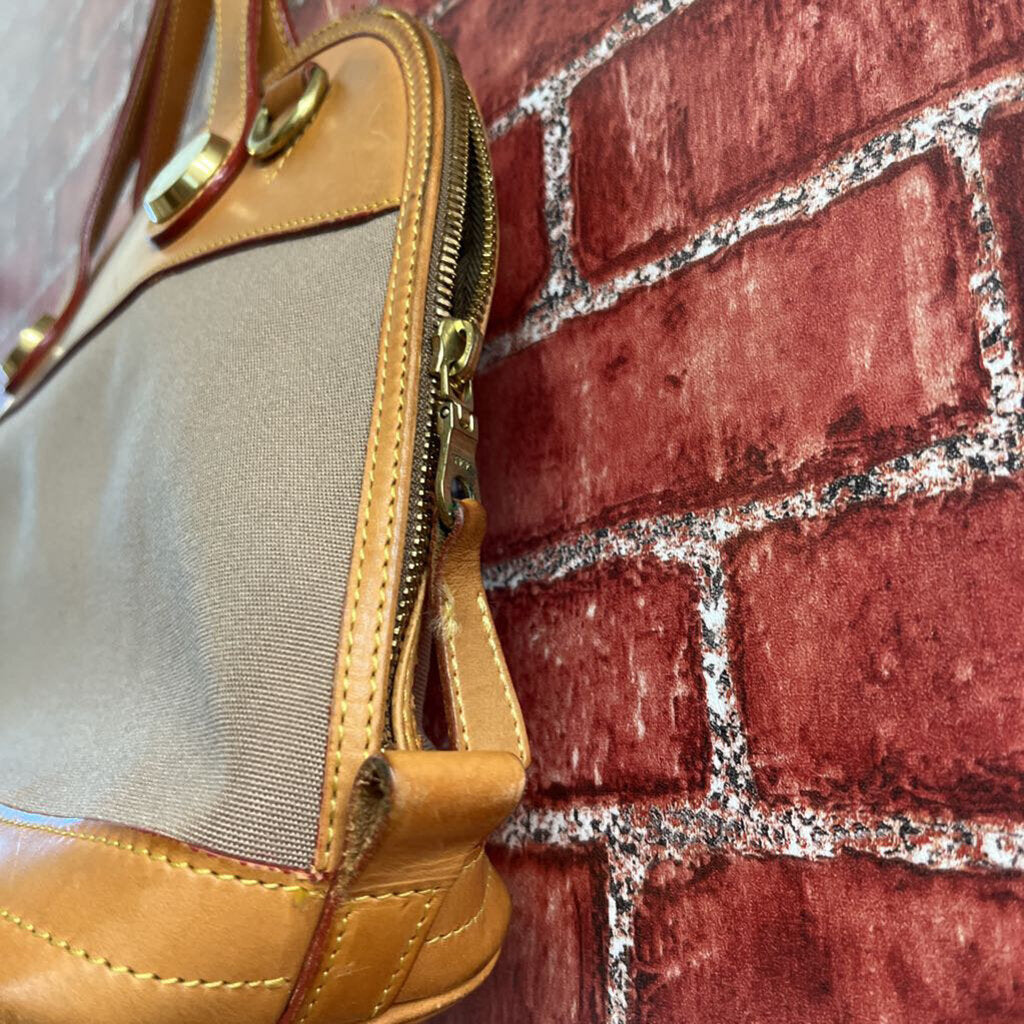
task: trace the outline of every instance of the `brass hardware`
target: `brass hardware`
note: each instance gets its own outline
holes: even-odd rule
[[[247,149],[251,156],[261,159],[265,159],[278,153],[292,144],[314,118],[328,91],[329,79],[325,71],[318,65],[310,64],[305,75],[305,86],[300,96],[290,107],[277,117],[272,117],[266,102],[260,107],[250,130],[247,141]]]
[[[478,483],[475,459],[478,436],[477,422],[473,409],[472,375],[478,362],[482,344],[481,332],[473,321],[447,318],[441,321],[436,339],[432,370],[438,381],[438,397],[435,409],[435,427],[439,440],[438,466],[435,481],[435,505],[442,524],[449,529],[454,523],[454,513],[458,500],[478,497]]]
[[[164,223],[187,206],[211,180],[226,158],[230,150],[230,144],[221,137],[204,130],[197,135],[179,150],[157,174],[147,189],[143,201],[143,207],[149,219],[155,224]]]
[[[432,304],[433,322],[424,334],[436,341],[445,319],[455,317],[473,321],[477,328],[485,321],[495,276],[498,234],[494,183],[487,146],[487,133],[457,62],[448,46],[431,33],[450,92],[445,104],[447,111],[443,151],[442,202],[438,214],[439,247],[434,257],[435,285]],[[423,575],[427,569],[436,521],[446,530],[453,526],[452,484],[477,488],[475,467],[475,421],[467,418],[472,412],[472,395],[462,391],[461,416],[452,408],[443,417],[438,375],[432,364],[428,366],[429,396],[420,412],[429,431],[418,441],[399,591],[391,642],[392,668],[397,664]],[[451,472],[460,459],[461,476]]]
[[[55,322],[55,317],[49,314],[43,314],[33,325],[23,328],[19,333],[18,342],[3,361],[2,369],[8,380],[12,378],[24,364],[28,357],[42,341]]]

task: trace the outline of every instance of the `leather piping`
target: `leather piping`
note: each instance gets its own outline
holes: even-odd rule
[[[383,320],[376,397],[365,468],[356,545],[349,579],[337,667],[316,865],[327,872],[340,864],[341,848],[336,840],[343,827],[348,796],[357,767],[379,746],[389,673],[390,635],[396,607],[397,567],[401,565],[418,396],[419,366],[429,254],[421,239],[432,237],[434,209],[426,200],[438,188],[440,169],[435,153],[434,91],[440,87],[430,68],[426,43],[413,23],[403,16],[386,11],[345,19],[316,34],[295,52],[295,66],[342,38],[369,33],[388,43],[399,61],[407,91],[408,119],[407,156],[395,249]]]

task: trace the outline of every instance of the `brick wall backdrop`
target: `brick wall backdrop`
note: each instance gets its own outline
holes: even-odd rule
[[[1019,0],[771,0],[445,0],[417,5],[457,49],[491,126],[502,216],[501,275],[480,388],[482,472],[492,519],[487,580],[538,758],[526,804],[495,847],[518,909],[508,948],[491,983],[445,1019],[452,1024],[1024,1020],[1024,595],[1023,378],[1016,337],[1024,312],[1024,9]],[[0,115],[10,163],[0,195],[4,217],[0,310],[7,333],[53,302],[68,272],[77,225],[144,20],[141,5],[115,0],[4,7]],[[351,5],[309,0],[295,10],[304,31]]]

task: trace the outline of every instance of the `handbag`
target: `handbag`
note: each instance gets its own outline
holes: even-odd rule
[[[472,386],[495,277],[497,224],[486,132],[451,50],[414,18],[384,9],[346,16],[297,44],[279,0],[156,0],[82,232],[77,275],[65,308],[25,330],[4,363],[8,392],[0,430],[0,518],[10,542],[0,573],[0,1013],[3,1024],[55,1024],[66,1021],[245,1024],[423,1020],[477,987],[494,966],[509,919],[509,896],[483,850],[486,838],[517,804],[530,754],[526,732],[482,586],[479,552],[486,524],[475,468],[477,433]],[[207,62],[213,66],[205,127],[181,146],[192,83]],[[424,707],[438,697],[448,736],[427,737]],[[116,231],[125,196],[133,212]]]

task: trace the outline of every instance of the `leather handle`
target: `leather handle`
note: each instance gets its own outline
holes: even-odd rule
[[[437,645],[451,737],[457,750],[505,751],[514,754],[525,767],[530,764],[530,750],[523,717],[497,635],[483,586],[480,553],[486,526],[486,514],[482,505],[473,499],[460,501],[454,528],[441,549],[435,576],[434,603],[438,632]]]
[[[246,131],[258,107],[261,76],[282,58],[292,44],[293,32],[280,0],[154,0],[144,39],[82,227],[76,273],[69,298],[47,334],[6,385],[13,393],[35,370],[65,330],[86,293],[92,275],[95,254],[134,166],[138,165],[134,193],[137,204],[151,177],[175,150],[211,19],[217,32],[215,82],[208,122],[210,129],[226,138],[233,147],[220,170],[186,212],[152,235],[155,241],[167,241],[185,231],[223,190],[244,163]]]
[[[224,27],[239,23],[238,13],[244,10],[244,3],[229,2],[223,16],[217,16],[215,0],[170,0],[164,20],[160,58],[152,80],[145,136],[140,153],[135,192],[136,206],[155,174],[169,159],[178,147],[182,128],[188,111],[191,92],[195,86],[211,24],[222,23],[221,31],[226,43],[218,48],[221,66],[232,59],[233,43]],[[261,75],[282,61],[296,41],[284,0],[262,0],[258,21],[258,48],[256,65]],[[218,120],[230,119],[231,111],[222,110]],[[211,129],[216,115],[209,111]],[[225,100],[221,94],[213,99]]]

